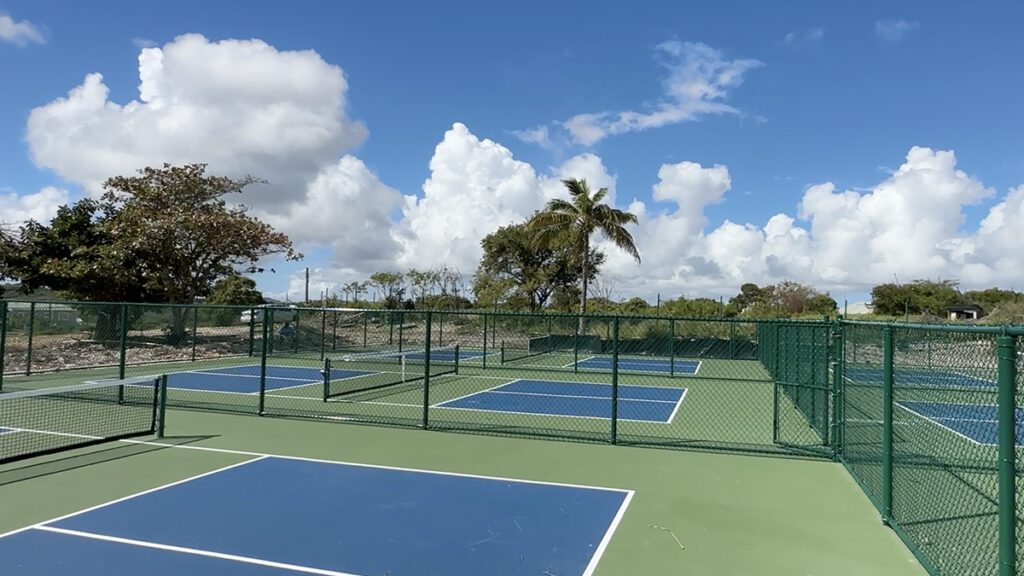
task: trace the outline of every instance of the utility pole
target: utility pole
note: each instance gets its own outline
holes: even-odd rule
[[[308,304],[309,302],[309,269],[307,266],[305,269],[305,303]]]

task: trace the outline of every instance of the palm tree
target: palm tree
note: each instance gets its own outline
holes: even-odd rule
[[[592,195],[586,180],[564,178],[563,183],[569,192],[570,200],[553,199],[532,218],[530,225],[534,230],[538,244],[547,245],[555,238],[567,235],[573,240],[576,256],[582,261],[582,291],[580,297],[580,308],[579,331],[583,332],[588,297],[590,240],[593,233],[600,231],[604,236],[630,255],[639,263],[640,257],[633,238],[625,226],[638,223],[636,215],[616,209],[602,202],[608,193],[608,188],[602,188]]]

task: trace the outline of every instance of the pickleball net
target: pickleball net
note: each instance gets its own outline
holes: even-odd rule
[[[324,368],[324,400],[374,390],[422,382],[428,377],[432,378],[458,373],[459,361],[459,345],[447,347],[433,348],[428,352],[425,348],[413,350],[331,355],[325,357]]]
[[[0,463],[8,462],[131,437],[153,434],[157,431],[160,393],[160,378],[153,376],[121,380],[97,381],[74,385],[0,394]]]

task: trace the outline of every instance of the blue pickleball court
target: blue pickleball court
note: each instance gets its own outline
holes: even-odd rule
[[[896,366],[893,372],[894,385],[899,386],[982,388],[996,388],[996,381],[942,369],[906,368]],[[863,366],[859,367],[847,366],[844,370],[843,374],[846,379],[859,383],[881,383],[885,373],[881,367],[871,366]]]
[[[900,401],[897,405],[958,435],[980,444],[996,446],[998,442],[998,406],[989,404],[970,404],[918,401]],[[1016,446],[1024,446],[1024,410],[1016,407],[1015,412]]]
[[[69,574],[193,576],[295,576],[302,574],[349,576],[432,574],[451,576],[534,576],[542,574],[590,576],[633,494],[629,491],[273,457],[262,457],[5,535],[0,540],[5,576],[53,576]]]
[[[240,366],[170,373],[168,377],[168,388],[208,392],[221,392],[247,394],[258,394],[260,389],[260,380],[261,368],[257,365],[244,365]],[[324,377],[321,369],[311,367],[289,366],[266,366],[266,390],[274,391],[313,385],[322,386]],[[331,380],[341,380],[366,376],[378,373],[374,371],[331,369]]]
[[[442,408],[523,414],[611,419],[612,413],[612,385],[593,383],[520,379],[492,388],[436,404],[434,408]],[[617,418],[625,420],[660,423],[668,423],[672,421],[686,394],[686,388],[676,388],[618,385]]]
[[[696,374],[700,366],[700,362],[691,360],[680,360],[669,358],[644,358],[620,356],[618,366],[620,371],[639,372],[668,375],[672,374],[691,375]],[[576,367],[582,370],[612,371],[613,361],[611,356],[592,356],[567,365],[570,367]]]

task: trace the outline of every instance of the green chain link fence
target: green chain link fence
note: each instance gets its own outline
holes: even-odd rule
[[[1021,328],[852,322],[730,319],[438,311],[364,310],[278,306],[240,307],[98,303],[0,302],[0,392],[43,388],[104,378],[126,378],[151,372],[155,363],[169,376],[166,403],[172,407],[474,433],[538,437],[591,442],[832,458],[842,463],[880,513],[932,574],[1016,575],[1018,551],[1024,549],[1024,501],[1017,499],[1022,476],[1015,463],[1024,437],[1024,416],[1018,406]]]

